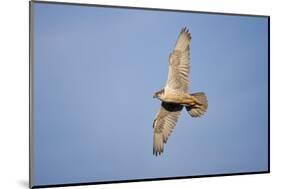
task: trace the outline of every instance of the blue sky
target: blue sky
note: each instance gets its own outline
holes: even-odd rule
[[[172,12],[60,5],[33,3],[34,13],[34,102],[33,185],[88,182],[199,175],[261,171],[267,170],[268,93],[268,85],[267,18],[261,17],[233,16]],[[209,109],[202,118],[191,118],[184,110],[166,146],[163,155],[155,158],[152,154],[152,123],[161,103],[152,97],[154,92],[162,88],[166,80],[168,68],[168,57],[173,48],[180,29],[187,26],[192,34],[191,51],[190,93],[204,91],[208,97]]]

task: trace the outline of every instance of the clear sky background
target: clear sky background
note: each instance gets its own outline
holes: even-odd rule
[[[34,100],[33,185],[38,185],[152,178],[246,172],[267,171],[268,92],[268,43],[267,18],[259,17],[213,15],[207,14],[169,12],[76,6],[33,3],[34,7]],[[162,88],[166,81],[168,69],[168,57],[173,48],[181,27],[189,27],[192,36],[191,53],[190,93],[204,91],[208,97],[209,105],[207,113],[202,118],[191,118],[184,110],[165,147],[163,156],[157,157],[152,155],[152,140],[153,135],[152,122],[159,109],[160,102],[152,97],[154,92]]]

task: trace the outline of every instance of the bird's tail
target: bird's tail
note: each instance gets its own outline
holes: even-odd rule
[[[198,92],[198,93],[191,94],[191,96],[195,97],[199,103],[194,104],[196,105],[190,106],[185,106],[187,111],[188,112],[190,116],[195,117],[199,117],[203,115],[206,111],[208,107],[208,103],[206,95],[202,92]]]

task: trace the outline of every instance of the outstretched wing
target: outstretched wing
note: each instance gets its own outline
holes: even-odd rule
[[[169,65],[168,78],[166,83],[165,90],[171,90],[175,92],[176,93],[186,93],[188,89],[188,79],[190,64],[189,66],[190,58],[190,50],[189,45],[191,40],[191,36],[189,32],[186,28],[183,28],[180,33],[173,51],[170,55],[169,58]]]
[[[160,109],[160,110],[157,114],[155,119],[153,123],[154,132],[153,143],[153,154],[157,156],[158,155],[160,155],[163,151],[164,147],[164,143],[166,143],[168,139],[168,138],[176,124],[178,118],[183,107],[183,106],[175,104],[168,103],[162,102]]]

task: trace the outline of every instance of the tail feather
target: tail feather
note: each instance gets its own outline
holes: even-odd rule
[[[208,107],[208,103],[206,95],[202,92],[198,92],[198,93],[191,94],[191,96],[195,97],[199,102],[201,104],[197,104],[193,106],[186,106],[186,110],[187,110],[190,116],[195,117],[199,117],[203,115],[206,111]]]

